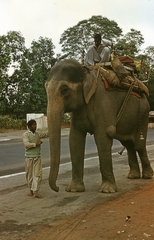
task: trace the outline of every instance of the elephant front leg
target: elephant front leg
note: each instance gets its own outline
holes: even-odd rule
[[[117,187],[115,182],[115,178],[113,172],[112,164],[112,160],[110,160],[110,157],[105,157],[107,158],[103,160],[103,164],[101,159],[100,164],[100,169],[102,176],[102,183],[99,187],[99,192],[106,193],[113,193],[117,192]]]
[[[96,145],[97,145],[99,158],[100,164],[100,169],[102,177],[102,183],[99,188],[99,192],[108,193],[113,193],[117,191],[117,187],[115,182],[115,178],[113,172],[112,160],[111,151],[112,143],[112,139],[107,138],[109,137],[100,138],[95,137]]]
[[[84,158],[85,142],[86,134],[78,131],[79,130],[72,130],[71,128],[70,133],[69,143],[70,147],[70,152],[72,164],[72,180],[69,185],[65,188],[66,191],[71,192],[81,192],[85,191],[85,188],[83,180],[84,164]]]

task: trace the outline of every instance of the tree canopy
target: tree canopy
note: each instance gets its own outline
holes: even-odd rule
[[[115,50],[118,55],[128,55],[133,58],[134,58],[139,54],[141,45],[144,43],[144,39],[143,36],[140,31],[138,31],[134,29],[130,29],[130,32],[129,32],[118,39],[117,38],[117,42],[115,44]]]
[[[63,53],[63,54],[67,54],[68,57],[78,59],[76,60],[81,60],[82,52],[83,50],[87,50],[89,46],[93,44],[93,37],[95,33],[99,33],[103,36],[101,37],[114,41],[122,34],[122,30],[115,21],[111,20],[108,19],[101,16],[93,16],[89,19],[81,21],[76,25],[72,27],[69,28],[63,32],[60,39],[61,49]]]
[[[1,52],[0,63],[0,103],[1,101],[0,110],[1,114],[7,114],[12,115],[17,117],[23,116],[27,113],[31,113],[35,112],[40,113],[45,113],[47,104],[46,94],[44,84],[48,77],[49,72],[51,68],[55,63],[54,52],[54,46],[51,39],[40,37],[37,41],[33,41],[29,49],[25,48],[25,41],[20,32],[8,32],[8,34],[1,36],[1,43],[0,48]]]
[[[144,42],[144,38],[141,32],[132,28],[128,33],[123,34],[122,30],[115,21],[106,18],[101,16],[92,16],[91,18],[80,21],[76,25],[65,30],[60,37],[60,41],[62,53],[57,54],[55,59],[54,46],[51,38],[44,38],[40,36],[38,40],[33,40],[29,48],[26,48],[25,44],[25,40],[21,33],[22,32],[10,31],[5,35],[0,36],[0,113],[4,115],[11,115],[17,118],[21,117],[25,117],[26,113],[46,113],[47,99],[44,84],[48,77],[51,68],[59,59],[68,58],[74,58],[81,62],[83,52],[87,50],[93,43],[93,37],[95,33],[100,33],[103,38],[111,40],[114,44],[114,53],[120,55],[128,55],[140,63],[141,68],[140,69],[139,77],[148,86],[150,92],[149,101],[151,110],[154,110],[154,46],[150,46],[141,51],[141,47]]]

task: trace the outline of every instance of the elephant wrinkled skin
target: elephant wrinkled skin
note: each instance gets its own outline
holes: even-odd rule
[[[46,90],[48,99],[47,113],[51,155],[49,182],[51,189],[58,192],[59,190],[56,184],[59,169],[60,157],[60,145],[61,119],[64,113],[72,111],[70,133],[69,140],[72,165],[72,180],[66,188],[66,191],[75,192],[79,191],[80,192],[85,191],[85,188],[83,180],[84,166],[84,155],[86,135],[88,133],[93,134],[97,146],[100,165],[100,170],[102,178],[102,183],[99,188],[100,192],[110,193],[117,191],[117,188],[113,172],[111,152],[113,138],[117,139],[126,147],[128,154],[128,161],[130,168],[128,178],[134,179],[137,178],[153,178],[153,172],[147,155],[146,146],[146,140],[148,123],[149,105],[147,99],[143,93],[140,98],[133,95],[130,96],[125,109],[118,123],[116,125],[116,117],[119,111],[127,93],[115,90],[111,91],[107,91],[101,78],[97,71],[91,70],[81,65],[76,60],[71,59],[58,62],[51,70],[46,86]],[[141,175],[136,153],[137,151],[141,161],[142,169],[142,175]],[[144,139],[140,140],[140,133],[142,132]]]

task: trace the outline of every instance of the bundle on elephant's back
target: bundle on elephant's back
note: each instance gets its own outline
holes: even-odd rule
[[[134,78],[130,76],[127,76],[120,84],[121,87],[125,88],[129,88],[130,85],[133,81],[134,83],[134,85],[133,90],[139,93],[145,93],[148,97],[149,95],[149,91],[148,89],[143,82],[138,79],[139,78],[134,77]]]
[[[116,87],[122,88],[124,89],[128,89],[133,81],[134,83],[133,91],[137,92],[138,93],[144,93],[148,96],[149,96],[149,92],[148,88],[144,85],[144,83],[137,78],[135,77],[129,76],[129,75],[124,78],[120,81],[116,74],[113,70],[107,70],[101,67],[100,68],[99,70],[102,77],[103,78],[105,78],[111,86]]]
[[[144,93],[145,94],[148,96],[149,96],[149,91],[147,87],[146,87],[144,83],[134,76],[128,75],[121,79],[118,78],[117,74],[113,70],[105,68],[99,65],[96,65],[89,68],[93,69],[98,70],[102,78],[102,80],[106,80],[110,86],[117,88],[125,89],[127,90],[130,86],[133,81],[134,85],[132,90],[140,94]]]

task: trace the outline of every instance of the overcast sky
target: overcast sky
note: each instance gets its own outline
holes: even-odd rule
[[[9,31],[20,31],[25,39],[27,48],[33,40],[37,40],[40,36],[44,37],[51,38],[56,48],[55,51],[56,53],[60,52],[59,40],[61,35],[67,28],[72,27],[82,20],[91,18],[91,16],[96,15],[100,15],[116,22],[120,28],[122,28],[124,34],[130,31],[131,27],[141,32],[145,40],[145,42],[142,48],[149,46],[154,46],[154,0],[0,0],[0,35],[6,34]]]

